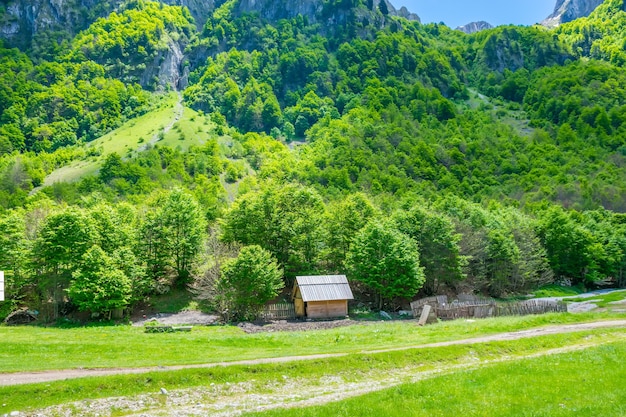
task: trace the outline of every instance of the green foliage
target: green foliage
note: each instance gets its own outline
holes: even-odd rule
[[[318,193],[311,189],[294,184],[278,184],[269,186],[257,193],[248,193],[236,200],[225,218],[224,231],[224,240],[231,242],[237,242],[247,245],[258,245],[267,250],[278,260],[288,279],[292,279],[296,274],[313,270],[318,256],[318,244],[321,232],[321,219],[324,213],[324,206]]]
[[[556,30],[559,38],[571,46],[573,52],[579,57],[587,57],[605,60],[620,66],[626,63],[626,54],[623,48],[623,38],[626,31],[623,21],[626,17],[623,0],[608,0],[599,5],[590,15],[559,26]]]
[[[2,76],[0,115],[0,146],[5,152],[32,150],[37,152],[54,150],[60,147],[69,146],[81,141],[89,141],[119,126],[121,121],[143,113],[148,106],[148,97],[137,84],[124,84],[120,81],[105,76],[105,68],[91,61],[85,61],[73,63],[63,62],[44,62],[35,66],[28,57],[15,50],[5,49],[0,45],[0,65]]]
[[[22,294],[23,287],[27,284],[27,259],[31,242],[27,240],[26,233],[26,225],[22,216],[18,213],[14,212],[10,212],[5,216],[0,218],[0,252],[0,271],[4,271],[5,275],[5,300],[18,300]]]
[[[399,231],[414,239],[418,244],[420,255],[420,264],[424,269],[424,292],[429,295],[438,294],[442,284],[452,287],[464,278],[463,269],[467,260],[461,255],[459,244],[462,236],[457,234],[452,220],[445,215],[431,211],[416,205],[409,210],[396,213],[394,220]]]
[[[155,279],[160,280],[166,278],[170,269],[175,275],[174,283],[183,286],[189,283],[205,234],[206,224],[197,202],[192,195],[180,189],[176,189],[157,197],[151,211],[147,213],[140,230],[140,255],[146,263],[150,275]]]
[[[461,279],[475,290],[498,296],[526,292],[559,279],[584,284],[605,280],[626,285],[626,223],[618,213],[626,210],[626,79],[622,70],[624,9],[622,0],[608,0],[589,17],[550,30],[538,27],[502,27],[467,35],[438,24],[423,25],[387,15],[385,1],[324,0],[314,20],[301,16],[286,19],[282,10],[243,14],[237,1],[219,2],[199,35],[187,9],[149,1],[132,0],[78,34],[46,32],[37,35],[28,54],[0,45],[0,228],[11,238],[3,244],[0,266],[6,269],[13,296],[25,301],[60,300],[73,275],[81,272],[84,253],[97,244],[132,283],[132,299],[191,282],[196,274],[207,221],[223,223],[225,240],[264,248],[276,258],[288,282],[298,273],[343,272],[350,248],[368,224],[384,216],[395,220],[390,233],[402,232],[417,242],[425,294],[455,288]],[[153,77],[178,59],[177,47],[184,55],[179,68],[185,103],[198,111],[173,105],[176,95],[149,95],[138,83],[154,90],[165,86]],[[111,2],[100,2],[67,22],[90,21],[112,9]],[[36,207],[47,198],[60,204],[51,212]]]
[[[424,273],[420,266],[418,249],[415,241],[397,230],[389,223],[385,224],[378,221],[371,221],[355,236],[346,258],[346,267],[350,274],[350,278],[363,283],[374,292],[379,310],[383,308],[385,301],[390,301],[397,297],[412,298],[424,283]]]
[[[89,310],[94,313],[110,313],[112,309],[125,308],[131,301],[132,287],[130,279],[117,267],[112,259],[98,246],[93,246],[83,255],[80,268],[74,272],[68,290],[68,297],[82,310]]]
[[[562,210],[555,207],[544,215],[539,230],[539,234],[547,251],[550,264],[555,273],[559,277],[571,278],[573,284],[584,283],[588,281],[593,281],[593,275],[589,276],[589,269],[593,260],[591,256],[591,248],[593,244],[592,235],[573,221],[569,215]]]
[[[176,6],[168,6],[154,1],[134,0],[126,3],[120,11],[111,13],[108,17],[99,19],[73,39],[71,49],[64,58],[73,62],[93,61],[107,68],[108,74],[127,83],[146,83],[141,79],[154,72],[152,68],[147,67],[155,61],[164,60],[172,44],[178,43],[183,49],[196,29],[188,9]]]
[[[328,206],[326,211],[326,215],[323,222],[325,231],[325,238],[327,250],[322,257],[325,261],[329,270],[338,273],[342,271],[347,254],[356,234],[371,220],[379,216],[379,213],[377,209],[365,194],[358,193],[349,195],[349,196]]]
[[[276,261],[269,252],[257,245],[243,247],[237,257],[224,263],[221,268],[221,278],[218,284],[218,288],[229,309],[227,316],[235,320],[254,320],[265,303],[277,296],[284,285],[282,273]]]

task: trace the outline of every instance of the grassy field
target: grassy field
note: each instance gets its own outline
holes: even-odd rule
[[[626,314],[600,313],[590,314],[550,314],[535,316],[496,318],[487,320],[443,322],[425,327],[417,327],[413,321],[403,322],[379,322],[321,331],[246,334],[236,326],[195,327],[191,333],[161,334],[145,334],[142,328],[127,326],[73,328],[9,327],[0,326],[0,372],[36,371],[43,370],[81,368],[134,367],[206,363],[286,356],[341,352],[346,353],[358,352],[366,348],[371,350],[415,345],[474,337],[508,331],[527,329],[544,325],[582,322],[608,318],[625,318]]]
[[[585,292],[584,289],[579,287],[563,286],[555,284],[551,284],[542,287],[534,291],[533,294],[535,298],[552,297],[561,297],[574,296]]]
[[[295,417],[386,416],[390,417],[425,416],[534,416],[590,416],[611,416],[620,417],[626,415],[626,391],[623,385],[626,380],[626,344],[622,341],[581,351],[489,365],[473,370],[465,370],[415,383],[403,384],[389,389],[343,401],[315,407],[280,410],[244,415],[251,416]]]
[[[182,116],[179,121],[175,123],[170,131],[165,134],[163,139],[159,141],[159,145],[164,145],[175,149],[178,148],[182,151],[186,151],[191,145],[202,145],[207,142],[210,138],[215,137],[213,130],[214,123],[210,121],[208,116],[202,115],[190,108],[184,106]]]
[[[417,373],[427,375],[433,371],[459,374],[460,380],[447,390],[454,392],[456,400],[489,382],[490,363],[500,361],[508,362],[501,368],[523,374],[520,367],[529,356],[545,354],[564,347],[582,349],[591,346],[612,344],[618,351],[608,358],[596,358],[594,364],[596,370],[601,364],[614,365],[615,358],[624,351],[626,336],[624,329],[606,329],[601,330],[537,337],[523,340],[486,343],[475,345],[461,345],[370,354],[354,353],[344,357],[321,359],[312,361],[254,365],[240,365],[202,369],[191,369],[169,372],[154,372],[138,375],[125,375],[80,379],[0,388],[0,413],[16,410],[32,410],[63,403],[77,415],[89,415],[80,406],[70,402],[89,399],[89,408],[95,399],[113,397],[128,397],[130,401],[152,403],[153,408],[163,408],[164,397],[158,394],[163,387],[169,391],[191,389],[207,402],[233,403],[242,397],[260,395],[270,397],[275,396],[282,403],[281,393],[288,391],[305,396],[334,382],[338,389],[347,384],[371,385],[370,381],[378,381],[388,385],[411,381]],[[424,391],[419,385],[404,385],[399,389],[366,399],[368,407],[378,412],[362,414],[359,400],[332,405],[319,409],[288,410],[285,415],[370,415],[375,416],[400,414],[387,414],[384,407],[373,407],[383,397],[401,394],[413,390]],[[476,377],[468,377],[467,367],[489,366],[477,386]],[[398,412],[413,408],[414,398],[408,395],[403,403],[397,398],[397,406],[389,408]],[[443,394],[435,399],[431,393],[429,405],[443,409],[447,403]],[[518,387],[509,394],[491,391],[491,397],[515,395],[520,391]],[[562,362],[575,362],[564,354]],[[435,380],[436,385],[448,386],[446,382]],[[592,371],[588,378],[596,378],[597,371]],[[499,379],[503,384],[508,379],[500,375]],[[180,392],[177,398],[190,393]],[[124,415],[123,409],[114,415]],[[625,369],[623,364],[614,371]],[[573,370],[567,368],[568,378]],[[275,410],[266,415],[277,415]],[[430,391],[430,381],[425,389]],[[135,398],[140,395],[148,395],[148,397]],[[113,404],[121,403],[114,399]]]

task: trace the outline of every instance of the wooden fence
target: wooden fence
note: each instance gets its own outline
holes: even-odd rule
[[[441,296],[436,296],[424,298],[411,302],[411,307],[414,312],[415,317],[420,314],[415,314],[416,310],[421,310],[422,307],[427,304],[434,308],[440,305],[448,304],[448,297],[445,295],[439,295]]]
[[[524,315],[541,314],[552,312],[567,312],[567,306],[564,302],[560,301],[534,300],[528,300],[524,301],[511,303],[499,303],[496,305],[497,309],[496,314],[498,316]]]
[[[268,305],[263,309],[259,315],[259,318],[265,320],[288,319],[292,319],[296,318],[295,307],[294,303],[277,303]]]
[[[448,303],[447,298],[437,297],[430,297],[413,302],[411,305],[413,311],[414,317],[419,317],[423,308],[427,304],[433,308],[433,314],[438,318],[444,320],[449,320],[466,318],[483,318],[499,316],[542,314],[552,312],[567,312],[567,307],[565,303],[556,301],[536,300],[529,300],[517,302],[503,303],[490,298],[471,295],[460,294],[458,300]]]

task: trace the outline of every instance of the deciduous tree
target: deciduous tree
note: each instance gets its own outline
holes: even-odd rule
[[[237,258],[228,261],[222,265],[221,272],[222,276],[219,285],[220,291],[230,309],[230,317],[234,319],[250,320],[255,318],[265,303],[277,296],[279,292],[284,286],[282,278],[282,273],[276,261],[269,252],[257,245],[242,247]]]
[[[419,262],[419,256],[417,244],[413,239],[395,229],[394,225],[390,223],[384,223],[374,220],[367,224],[356,236],[347,255],[346,266],[351,279],[362,282],[375,292],[378,308],[382,309],[385,301],[389,301],[396,297],[413,297],[424,283],[424,274]]]

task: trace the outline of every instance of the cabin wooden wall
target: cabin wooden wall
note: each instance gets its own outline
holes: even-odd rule
[[[313,301],[307,302],[307,317],[312,318],[319,318],[342,317],[348,315],[348,305],[347,300],[334,300],[330,301]]]

